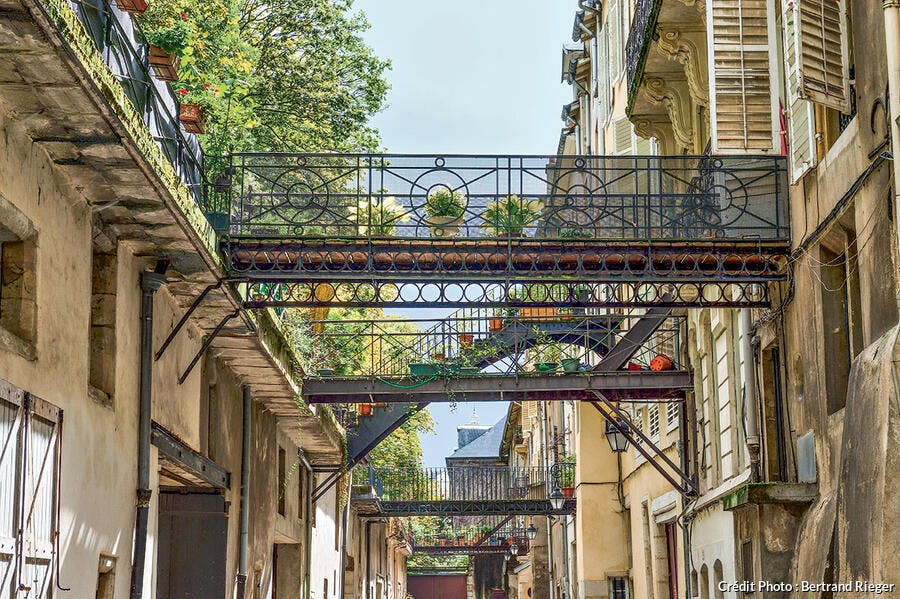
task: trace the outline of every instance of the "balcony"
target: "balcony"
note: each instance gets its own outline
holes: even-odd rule
[[[235,277],[255,281],[376,281],[401,285],[414,281],[447,284],[528,280],[532,283],[669,281],[679,276],[695,280],[761,281],[784,278],[779,256],[785,255],[790,241],[785,163],[782,157],[721,157],[699,156],[656,157],[343,155],[335,154],[247,155],[232,156],[229,185],[223,187],[222,203],[230,208],[230,228],[221,246]],[[291,292],[313,294],[312,303],[328,288],[307,288]],[[357,292],[331,289],[332,301]]]

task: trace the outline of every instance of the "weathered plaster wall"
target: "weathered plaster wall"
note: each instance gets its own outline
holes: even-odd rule
[[[607,576],[627,572],[629,566],[626,520],[619,502],[616,488],[618,480],[616,458],[606,443],[600,443],[605,425],[602,416],[589,406],[580,405],[578,409],[578,427],[576,431],[576,452],[578,456],[576,478],[576,499],[579,506],[591,506],[590,510],[580,509],[576,511],[575,527],[578,540],[577,570],[578,588],[576,592],[578,599],[589,599],[609,596]]]

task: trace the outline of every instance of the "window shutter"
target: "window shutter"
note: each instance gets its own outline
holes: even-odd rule
[[[849,62],[847,42],[847,24],[845,0],[795,0],[797,35],[797,51],[799,56],[800,76],[799,95],[819,104],[831,107],[845,113],[850,111],[848,66]]]
[[[610,53],[608,48],[609,38],[609,31],[605,27],[601,32],[601,38],[598,44],[599,48],[598,67],[598,82],[599,88],[598,92],[599,102],[598,121],[602,127],[605,125],[608,118],[611,101],[610,84],[609,63],[608,58]]]
[[[812,102],[801,97],[800,88],[800,74],[797,49],[797,40],[800,30],[796,4],[787,8],[783,16],[783,35],[787,88],[789,147],[791,166],[791,182],[795,183],[816,164],[816,158],[814,108]]]
[[[608,32],[609,48],[609,68],[610,80],[613,81],[617,78],[621,70],[621,57],[620,13],[618,0],[612,0],[609,5],[605,27]]]
[[[777,69],[777,52],[772,52],[770,46],[776,41],[774,0],[717,0],[707,3],[707,18],[711,52],[709,64],[712,89],[711,106],[712,149],[714,153],[759,153],[780,151],[780,124],[777,93],[775,85]]]
[[[653,140],[651,139],[646,139],[636,135],[635,133],[635,155],[642,156],[656,155]]]
[[[616,155],[629,155],[633,154],[634,142],[633,126],[627,117],[622,117],[614,121],[614,147]]]

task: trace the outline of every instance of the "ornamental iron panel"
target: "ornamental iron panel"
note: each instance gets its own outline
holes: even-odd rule
[[[658,241],[720,239],[788,242],[786,166],[784,157],[638,156],[512,156],[316,154],[234,154],[230,170],[231,234],[256,238],[325,239],[333,241],[411,239],[437,242],[447,238],[500,241],[512,246],[520,240],[627,240]]]

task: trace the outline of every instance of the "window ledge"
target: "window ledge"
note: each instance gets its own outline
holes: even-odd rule
[[[0,349],[14,353],[29,361],[35,361],[37,358],[36,349],[34,343],[25,340],[4,328],[0,326]]]
[[[101,406],[112,410],[114,403],[112,395],[103,391],[95,386],[88,384],[88,394],[93,401]]]

